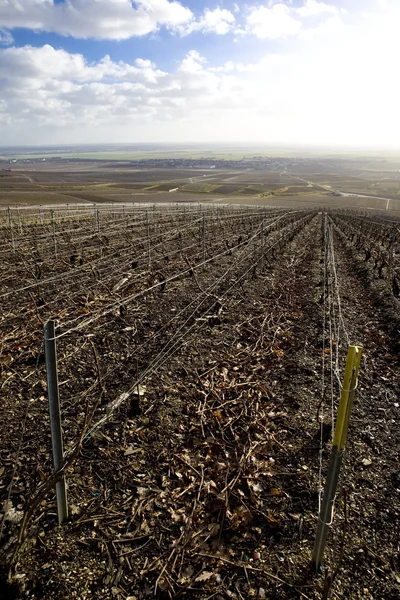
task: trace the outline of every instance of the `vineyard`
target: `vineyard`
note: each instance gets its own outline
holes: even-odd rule
[[[400,281],[399,219],[347,210],[326,211],[233,205],[181,204],[60,205],[0,211],[1,247],[0,450],[0,597],[103,599],[188,598],[370,599],[399,597],[400,479],[398,468],[399,423]],[[363,345],[363,357],[344,464],[321,574],[311,571],[310,563],[348,347],[351,343]],[[65,461],[62,473],[53,474],[43,328],[48,319],[55,319]],[[69,518],[59,527],[54,488],[61,475],[67,477]]]

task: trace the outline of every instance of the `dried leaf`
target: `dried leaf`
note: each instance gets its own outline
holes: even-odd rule
[[[163,591],[165,591],[167,590],[169,586],[168,581],[164,578],[162,578],[158,580],[158,588]]]
[[[215,412],[213,413],[216,418],[221,422],[222,420],[222,414],[220,410],[215,410],[217,411],[213,411]]]
[[[214,573],[212,572],[205,571],[195,578],[195,582],[203,582],[208,580],[212,578],[210,577],[213,577]]]
[[[269,515],[267,515],[266,518],[270,526],[276,526],[274,527],[280,526],[281,523],[275,518]]]
[[[128,446],[125,451],[124,454],[125,456],[129,456],[133,454],[139,450],[137,449],[136,449],[132,446]]]

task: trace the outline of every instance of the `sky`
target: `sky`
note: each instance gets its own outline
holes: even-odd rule
[[[37,145],[95,143],[250,143],[268,145],[400,149],[400,87],[397,62],[400,55],[400,0],[235,0],[0,0],[0,145]]]

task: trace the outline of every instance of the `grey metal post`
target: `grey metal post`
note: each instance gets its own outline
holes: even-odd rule
[[[326,484],[320,512],[318,516],[318,524],[315,544],[313,549],[312,562],[317,572],[320,566],[326,543],[329,530],[333,520],[333,508],[341,467],[343,456],[343,450],[341,453],[337,448],[333,448],[332,451],[328,468]]]
[[[55,472],[63,467],[64,459],[59,392],[55,332],[55,320],[49,320],[45,325],[44,330],[45,352],[48,392],[53,456],[53,461]],[[60,480],[56,485],[57,509],[59,525],[68,517],[68,508],[65,475],[63,474]]]
[[[357,379],[362,353],[362,347],[354,346],[350,346],[348,352],[346,367],[340,402],[337,417],[331,455],[327,475],[322,503],[318,518],[318,526],[312,556],[312,564],[317,572],[321,564],[327,539],[329,529],[333,519],[333,508],[347,436],[350,416],[357,384]]]
[[[393,237],[390,244],[389,251],[389,266],[388,264],[389,275],[390,285],[392,284],[393,274],[394,251],[396,237]]]
[[[148,253],[148,268],[150,268],[151,264],[151,250],[150,233],[150,229],[149,220],[148,211],[146,211],[146,229],[147,233]]]
[[[202,242],[203,258],[203,262],[205,264],[206,256],[206,229],[205,216],[203,213],[202,226]],[[203,271],[205,267],[205,265],[204,264],[203,265]]]
[[[263,270],[264,266],[264,256],[265,238],[264,219],[263,219],[261,223],[261,229],[260,233],[261,239],[261,270]]]
[[[8,216],[10,229],[11,239],[13,252],[15,255],[15,245],[13,229],[13,225],[11,209],[12,208],[8,207]]]
[[[97,226],[97,229],[98,241],[100,258],[104,257],[103,256],[103,249],[102,242],[100,234],[101,227],[100,226],[100,215],[99,210],[96,206],[95,211],[95,218]]]
[[[19,207],[17,208],[19,224],[20,235],[22,236],[23,234],[23,230],[21,216]]]
[[[54,247],[55,251],[55,255],[56,259],[58,257],[57,248],[56,232],[55,221],[54,211],[52,209],[51,212],[51,218],[53,231]]]

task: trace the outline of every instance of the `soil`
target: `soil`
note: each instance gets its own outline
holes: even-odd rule
[[[45,374],[42,351],[10,365],[3,347],[2,381],[5,417],[0,433],[3,459],[0,474],[2,500],[13,482],[2,538],[3,598],[91,598],[106,599],[185,598],[358,599],[394,599],[400,596],[399,551],[400,481],[398,467],[399,429],[399,356],[398,301],[387,291],[386,301],[381,303],[383,282],[378,283],[344,236],[332,226],[333,249],[328,280],[321,233],[323,213],[302,213],[278,228],[267,233],[263,256],[250,253],[255,222],[247,228],[248,246],[240,249],[243,224],[221,233],[221,240],[235,235],[237,249],[217,259],[191,276],[148,294],[132,310],[103,318],[100,325],[60,341],[60,378],[67,451],[76,440],[85,418],[85,403],[101,417],[111,401],[130,388],[130,395],[84,445],[67,470],[70,517],[64,525],[57,526],[54,492],[42,496],[12,563],[18,528],[37,487],[51,469],[47,428]],[[332,412],[336,413],[340,391],[336,375],[342,377],[348,343],[363,345],[363,357],[335,509],[321,572],[315,573],[310,564],[318,518],[319,492],[323,486],[331,448]],[[159,366],[135,387],[131,383],[175,336],[180,326],[184,336],[172,355],[162,354]],[[27,359],[36,362],[35,385],[24,379]],[[19,430],[25,414],[27,427],[18,452]],[[171,315],[181,312],[179,325],[170,326]],[[189,304],[203,297],[203,305]],[[32,403],[25,413],[26,397]]]

